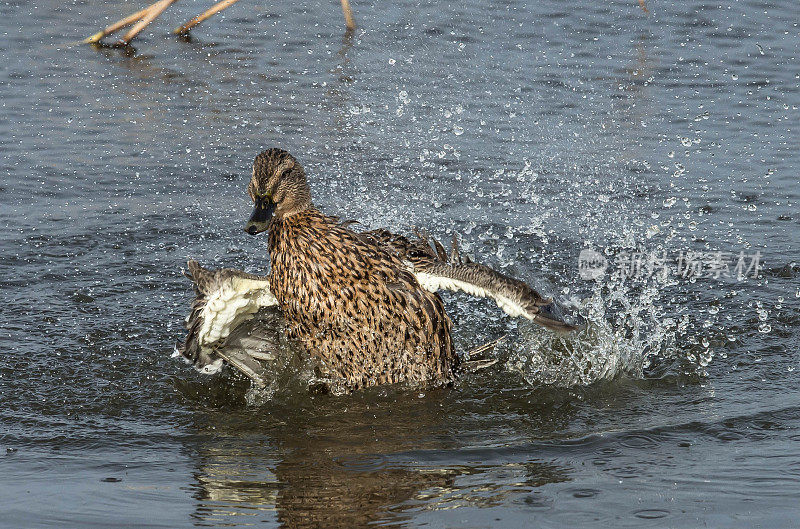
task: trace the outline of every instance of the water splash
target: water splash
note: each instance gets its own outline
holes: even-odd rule
[[[688,317],[678,320],[666,316],[658,304],[664,284],[656,282],[643,286],[639,285],[629,286],[618,280],[612,279],[605,282],[596,282],[591,295],[586,299],[572,301],[573,308],[586,319],[584,330],[567,335],[558,335],[531,324],[520,327],[522,342],[506,363],[507,369],[520,373],[530,385],[551,385],[564,387],[584,385],[621,376],[643,378],[654,359],[669,361],[677,357],[676,338],[684,332],[688,322]]]

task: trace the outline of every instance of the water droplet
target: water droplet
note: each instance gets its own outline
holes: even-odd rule
[[[702,367],[707,367],[710,363],[714,355],[712,349],[708,349],[699,355],[699,365]]]
[[[464,132],[464,128],[458,125],[455,125],[453,128],[453,133],[457,136],[459,136],[463,134]]]
[[[759,332],[763,333],[767,333],[771,332],[771,325],[767,323],[764,323],[759,326]]]

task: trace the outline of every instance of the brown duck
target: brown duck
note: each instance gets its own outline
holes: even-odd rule
[[[271,270],[269,276],[257,276],[229,269],[211,271],[189,260],[187,276],[194,281],[197,296],[187,319],[188,337],[176,350],[203,373],[216,373],[225,360],[259,384],[263,384],[258,351],[250,350],[239,341],[230,346],[238,327],[263,307],[277,305],[285,321],[287,335],[323,366],[326,376],[346,390],[393,383],[446,384],[453,381],[460,363],[451,338],[451,323],[437,290],[462,291],[475,296],[492,298],[508,315],[524,317],[559,332],[576,329],[561,319],[553,303],[522,282],[461,257],[454,237],[450,256],[440,243],[418,232],[413,240],[384,230],[356,232],[338,218],[323,214],[313,205],[303,166],[287,152],[273,147],[256,156],[248,192],[256,208],[244,229],[252,236],[268,230]]]

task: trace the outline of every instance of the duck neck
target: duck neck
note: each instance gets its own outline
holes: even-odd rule
[[[308,197],[302,200],[293,201],[290,203],[277,207],[273,217],[279,220],[283,220],[298,214],[315,209],[310,199],[310,195]]]
[[[274,216],[279,219],[284,219],[313,208],[310,190],[302,170],[298,170],[296,174],[292,174],[279,188],[276,194],[277,205]]]

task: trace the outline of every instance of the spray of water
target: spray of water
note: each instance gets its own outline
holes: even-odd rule
[[[582,330],[564,336],[545,331],[534,325],[520,326],[521,339],[506,364],[507,369],[520,374],[530,385],[552,385],[564,387],[584,385],[621,376],[643,378],[654,360],[669,362],[677,357],[676,340],[684,331],[689,317],[679,320],[666,316],[660,304],[662,293],[670,280],[663,278],[652,279],[646,283],[630,285],[617,276],[595,281],[590,295],[582,300],[571,299],[572,310],[582,316],[586,323]]]

